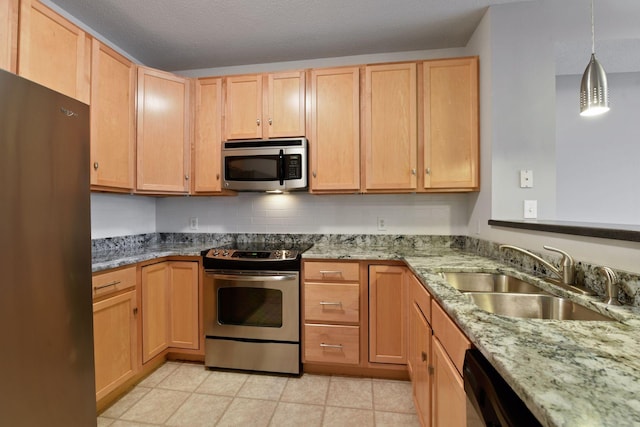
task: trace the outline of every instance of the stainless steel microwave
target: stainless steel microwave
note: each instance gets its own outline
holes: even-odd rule
[[[223,183],[224,188],[237,191],[287,191],[305,189],[308,184],[307,170],[308,154],[308,143],[306,138],[287,138],[283,139],[232,141],[223,142],[222,155]]]

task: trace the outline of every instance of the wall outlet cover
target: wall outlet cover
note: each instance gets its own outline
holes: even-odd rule
[[[536,219],[537,217],[537,200],[524,200],[524,218],[527,219]]]

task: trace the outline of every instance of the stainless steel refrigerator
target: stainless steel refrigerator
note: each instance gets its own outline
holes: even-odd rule
[[[82,103],[0,69],[0,341],[0,426],[96,426],[92,314],[89,164],[89,107]]]

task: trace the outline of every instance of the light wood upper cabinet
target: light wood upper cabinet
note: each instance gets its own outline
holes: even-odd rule
[[[401,364],[406,364],[407,358],[407,302],[408,283],[407,278],[408,272],[405,267],[380,265],[371,265],[369,270],[369,362]]]
[[[310,159],[310,188],[312,192],[351,192],[360,190],[360,110],[359,67],[316,69],[310,71],[310,128],[309,141],[311,154]]]
[[[221,192],[221,177],[222,111],[222,78],[204,78],[196,80],[195,87],[195,136],[192,169],[192,192],[197,193]]]
[[[0,68],[15,73],[17,69],[18,26],[19,4],[19,0],[2,0],[0,3]]]
[[[143,67],[138,67],[137,114],[137,190],[141,192],[162,193],[184,193],[189,191],[190,149],[190,137],[189,120],[190,110],[189,101],[190,83],[188,79],[164,72]]]
[[[300,71],[261,75],[230,76],[226,78],[226,104],[225,127],[226,140],[243,139],[305,136],[305,83],[304,72]]]
[[[262,84],[263,82],[262,75],[248,75],[246,76],[234,76],[226,78],[226,106],[225,125],[226,139],[241,139],[262,138]]]
[[[305,136],[305,74],[301,71],[295,71],[293,72],[274,73],[268,75],[268,83],[266,97],[268,106],[265,126],[263,132],[263,137],[270,138]]]
[[[363,190],[415,190],[417,186],[417,84],[415,63],[400,63],[398,64],[376,65],[366,67],[365,89],[364,147],[365,157],[364,165],[365,181]]]
[[[423,61],[423,75],[424,151],[424,189],[448,188],[455,189],[478,189],[478,159],[478,57]]]
[[[199,302],[198,294],[199,290],[198,281],[198,263],[187,261],[174,261],[168,263],[169,285],[169,308],[170,312],[169,319],[169,346],[188,349],[199,349]]]
[[[37,1],[33,0],[20,0],[18,70],[19,75],[86,103],[90,104],[90,61],[91,43],[85,32]]]
[[[94,39],[92,50],[91,109],[91,188],[102,190],[127,191],[133,190],[135,186],[134,176],[135,166],[135,88],[136,76],[134,64],[126,58]]]

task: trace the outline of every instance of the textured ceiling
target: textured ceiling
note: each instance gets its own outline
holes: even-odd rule
[[[76,18],[145,65],[171,71],[370,54],[461,47],[465,47],[488,6],[526,1],[522,0],[42,0],[46,3],[54,4]],[[597,51],[601,62],[616,71],[640,68],[640,0],[595,0]],[[548,24],[540,30],[556,40],[556,70],[561,74],[582,73],[590,50],[590,0],[528,0],[540,4],[548,14]]]
[[[166,70],[181,70],[367,54],[458,47],[464,47],[489,5],[516,2],[520,0],[179,0],[50,0],[144,64]]]

